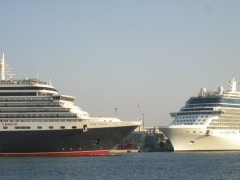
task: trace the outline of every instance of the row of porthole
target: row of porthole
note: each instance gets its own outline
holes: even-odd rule
[[[31,127],[29,126],[17,126],[13,128],[17,129],[31,129]],[[60,126],[60,129],[65,129],[65,126]],[[54,127],[53,126],[49,126],[49,129],[54,129]],[[77,129],[77,127],[76,126],[72,126],[72,129]],[[8,126],[4,126],[3,129],[8,129]],[[37,129],[42,129],[42,126],[38,126]]]
[[[237,127],[240,125],[239,123],[210,123],[211,126],[217,126],[215,127],[221,126],[234,127],[238,126]]]
[[[189,119],[191,120],[188,119],[186,120],[177,120],[177,122],[184,122],[193,121],[197,121],[194,119]],[[201,120],[202,119],[198,119],[198,121],[201,121]],[[205,121],[205,119],[202,120],[203,121]]]
[[[179,119],[184,118],[198,118],[200,116],[180,116],[176,118],[181,118]],[[203,116],[201,116],[201,118],[205,117]],[[204,116],[206,117],[207,117],[209,116]]]
[[[2,118],[40,118],[38,117],[42,118],[40,117],[45,118],[54,118],[58,117],[65,118],[63,117],[67,118],[66,117],[72,118],[70,117],[76,117],[76,114],[72,114],[66,113],[68,114],[1,114],[0,118],[1,117]]]
[[[83,120],[81,119],[26,119],[28,120],[23,119],[19,120],[18,119],[16,120],[0,120],[0,122],[80,122]]]
[[[172,125],[198,125],[198,123],[183,123],[185,124],[180,123],[176,123]],[[199,125],[203,125],[203,123],[199,123]]]

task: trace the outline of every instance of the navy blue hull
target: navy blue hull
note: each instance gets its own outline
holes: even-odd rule
[[[111,149],[116,145],[136,128],[136,126],[132,126],[130,127],[123,127],[107,128],[89,129],[84,133],[82,129],[58,130],[52,130],[20,131],[0,131],[0,153],[28,153],[51,152],[65,152],[84,151],[107,150]]]

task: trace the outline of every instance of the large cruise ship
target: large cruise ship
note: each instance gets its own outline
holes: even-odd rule
[[[60,95],[57,90],[52,86],[51,82],[46,82],[35,79],[29,79],[15,80],[8,70],[4,62],[4,54],[0,63],[0,156],[31,156],[38,155],[42,156],[81,155],[107,155],[112,147],[116,145],[139,126],[142,122],[136,121],[125,122],[117,118],[92,117],[86,112],[74,104],[75,97],[70,96]]]
[[[161,126],[160,129],[171,141],[175,151],[192,151],[211,150],[215,151],[228,150],[240,150],[240,93],[236,90],[237,83],[234,78],[228,82],[230,83],[228,92],[223,91],[223,87],[219,87],[217,91],[208,91],[203,87],[197,97],[192,97],[186,102],[185,106],[181,108],[179,112],[170,113],[173,118],[174,118],[171,124],[167,126]]]

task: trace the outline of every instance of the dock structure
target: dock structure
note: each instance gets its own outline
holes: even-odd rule
[[[138,128],[133,132],[125,139],[118,145],[113,148],[115,149],[110,150],[110,152],[117,153],[122,153],[135,152],[133,153],[140,152],[147,152],[166,151],[171,151],[172,147],[170,143],[159,129],[155,127],[141,127],[139,128]]]
[[[120,149],[122,150],[118,149],[113,149],[108,152],[114,154],[121,153],[136,153],[140,152],[140,150],[134,149]]]

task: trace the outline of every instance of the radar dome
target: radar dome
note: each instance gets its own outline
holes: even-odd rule
[[[199,91],[199,96],[205,96],[206,94],[206,88],[201,88],[200,93]]]
[[[223,93],[223,87],[221,86],[219,87],[218,88],[218,94],[222,95]]]

